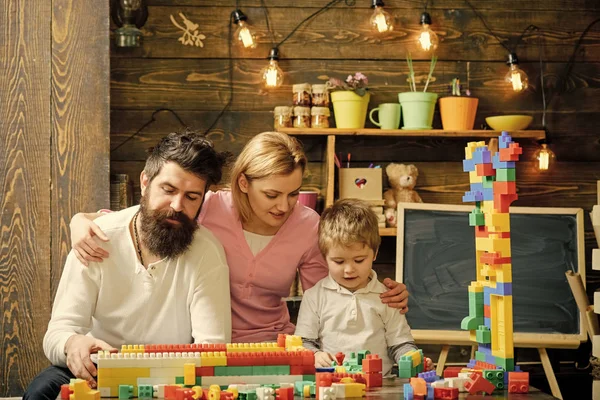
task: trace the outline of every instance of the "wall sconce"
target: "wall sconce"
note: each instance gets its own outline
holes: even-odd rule
[[[118,27],[115,31],[115,43],[117,47],[139,47],[142,34],[139,28],[143,26],[147,20],[148,14],[147,6],[143,0],[111,0],[111,14],[113,21]]]

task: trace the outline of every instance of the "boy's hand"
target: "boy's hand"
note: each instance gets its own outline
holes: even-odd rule
[[[315,367],[318,368],[324,368],[331,367],[333,361],[336,361],[334,356],[332,354],[322,351],[318,351],[315,355]]]
[[[399,309],[400,313],[405,314],[408,310],[408,300],[409,294],[404,284],[394,281],[389,278],[385,278],[383,283],[389,290],[381,294],[380,296],[382,303],[386,304],[390,307],[397,308]]]
[[[429,371],[434,370],[434,366],[433,362],[429,357],[425,357],[424,362],[424,368],[425,372]]]

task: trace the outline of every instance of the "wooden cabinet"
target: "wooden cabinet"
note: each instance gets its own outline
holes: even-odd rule
[[[431,130],[392,130],[370,129],[341,129],[331,128],[327,129],[311,128],[286,128],[279,131],[301,138],[303,136],[326,136],[327,140],[326,155],[326,173],[325,206],[328,207],[334,203],[335,165],[334,156],[336,152],[336,136],[370,136],[393,137],[433,137],[456,138],[471,138],[474,140],[483,140],[501,136],[501,131],[483,130],[459,131]],[[513,139],[525,139],[540,140],[545,139],[545,132],[542,130],[524,130],[510,132]],[[380,231],[381,236],[396,236],[396,228],[382,228]]]

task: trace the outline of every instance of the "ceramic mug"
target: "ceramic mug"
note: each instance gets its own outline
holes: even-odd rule
[[[398,129],[399,127],[401,115],[401,105],[398,103],[385,103],[380,105],[376,108],[372,109],[369,115],[369,118],[373,124],[383,129]],[[379,121],[374,120],[373,115],[374,111],[378,111]]]

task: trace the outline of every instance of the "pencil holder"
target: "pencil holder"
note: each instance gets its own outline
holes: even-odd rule
[[[382,200],[382,168],[339,168],[339,199],[354,198],[365,200]]]

